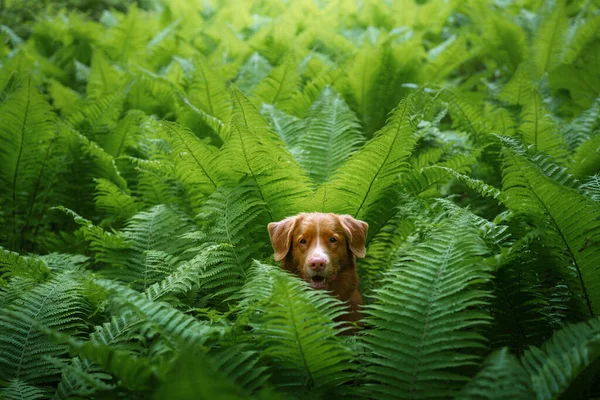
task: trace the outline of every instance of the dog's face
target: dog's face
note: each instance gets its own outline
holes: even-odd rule
[[[344,267],[354,265],[353,260],[354,256],[361,258],[365,256],[365,243],[367,234],[368,224],[349,215],[342,215],[319,213],[303,213],[268,225],[271,242],[275,252],[275,260],[284,262],[286,268],[293,271],[317,289],[328,289],[330,282],[334,281]]]

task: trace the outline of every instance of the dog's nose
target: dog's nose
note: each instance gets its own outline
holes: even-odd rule
[[[315,258],[310,259],[309,264],[311,269],[317,271],[324,269],[326,265],[326,261],[322,258],[318,257],[313,257]]]

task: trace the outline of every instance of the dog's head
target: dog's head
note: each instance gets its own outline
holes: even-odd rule
[[[365,245],[368,227],[367,223],[356,219],[349,215],[340,215],[329,213],[303,213],[268,225],[269,233],[276,261],[283,261],[286,268],[295,272],[317,289],[327,289],[332,281],[336,279],[338,274],[344,267],[354,265],[352,257],[365,258]]]

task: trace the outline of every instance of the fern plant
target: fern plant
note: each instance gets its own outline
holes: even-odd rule
[[[319,398],[592,398],[599,394],[598,353],[600,179],[599,136],[600,5],[593,1],[458,1],[301,0],[219,1],[151,0],[130,5],[82,2],[75,8],[19,6],[8,1],[8,15],[0,18],[0,277],[0,397],[21,399],[116,398],[240,399]],[[357,261],[364,318],[358,325],[341,324],[347,306],[326,292],[318,292],[274,264],[266,225],[302,211],[346,213],[369,223],[365,258]]]

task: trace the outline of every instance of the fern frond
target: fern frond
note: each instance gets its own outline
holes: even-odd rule
[[[92,54],[89,75],[87,76],[86,97],[91,100],[96,100],[119,91],[125,83],[125,74],[113,66],[111,62],[106,55],[101,49],[95,49]]]
[[[265,256],[264,248],[269,241],[264,227],[267,220],[267,209],[261,200],[256,186],[249,182],[243,182],[232,188],[222,188],[214,192],[207,200],[203,206],[198,217],[203,223],[203,228],[197,237],[201,240],[202,246],[194,251],[200,252],[199,261],[205,264],[200,277],[204,289],[214,290],[216,295],[223,295],[237,291],[245,281],[252,258],[258,259]]]
[[[440,94],[440,99],[446,103],[450,114],[452,118],[452,125],[455,129],[467,132],[475,143],[482,142],[485,134],[489,132],[490,122],[484,116],[483,111],[478,108],[462,94],[454,90],[448,89],[443,89]]]
[[[187,400],[195,398],[226,398],[232,400],[247,400],[257,398],[267,400],[279,400],[278,396],[261,396],[253,397],[229,376],[217,369],[214,362],[201,351],[193,349],[185,349],[175,360],[155,391],[155,398],[159,399],[168,398],[174,400]]]
[[[296,160],[298,152],[296,148],[297,144],[301,138],[305,127],[306,121],[285,113],[272,105],[266,104],[262,104],[260,110],[261,114],[267,119],[272,130],[279,136]]]
[[[593,103],[590,108],[586,110],[567,124],[561,133],[564,137],[565,142],[567,143],[568,149],[572,152],[576,150],[581,144],[595,136],[600,128],[600,95]]]
[[[169,347],[174,350],[181,346],[200,345],[212,339],[216,339],[223,334],[225,328],[212,326],[180,311],[165,303],[151,300],[144,294],[111,280],[100,280],[96,282],[111,294],[110,300],[119,312],[134,312],[142,321],[143,330],[158,333],[166,340]]]
[[[105,179],[98,179],[96,182],[96,188],[95,201],[97,209],[106,212],[112,217],[118,220],[127,219],[134,215],[138,210],[139,206],[135,199],[128,193],[124,191],[113,183]]]
[[[433,398],[448,397],[461,388],[461,382],[468,380],[459,370],[478,362],[477,350],[483,347],[484,337],[477,332],[478,328],[489,324],[489,316],[476,309],[487,304],[489,293],[480,286],[491,279],[488,269],[482,262],[482,257],[489,251],[474,229],[465,221],[455,220],[444,224],[433,232],[426,241],[410,248],[385,275],[383,286],[375,291],[375,303],[366,307],[367,317],[366,322],[374,328],[367,331],[365,339],[368,350],[372,352],[367,369],[368,384],[364,389],[378,398],[395,398],[401,393],[420,398]],[[460,227],[461,235],[456,235],[458,223]]]
[[[61,345],[53,344],[43,333],[38,330],[39,326],[75,335],[86,327],[84,317],[89,311],[87,306],[80,294],[82,284],[74,277],[72,271],[54,276],[51,280],[36,286],[32,289],[21,294],[19,298],[2,308],[0,312],[0,377],[4,380],[16,379],[27,383],[38,384],[55,381],[59,369],[50,362],[47,357],[59,357],[65,354],[67,349]]]
[[[26,383],[16,379],[14,379],[9,382],[7,386],[3,388],[0,388],[0,398],[7,400],[31,400],[48,399],[48,393],[44,390],[40,388]]]
[[[415,142],[412,101],[410,97],[403,100],[393,113],[385,127],[380,131],[345,163],[336,173],[329,184],[323,185],[315,195],[315,209],[343,214],[346,213],[369,222],[370,228],[376,230],[383,222],[381,212],[389,212],[392,199],[398,186],[398,175],[407,168],[407,160],[413,148]]]
[[[272,69],[270,73],[254,87],[252,93],[255,99],[256,106],[259,107],[261,103],[271,104],[284,111],[289,111],[292,102],[292,98],[298,87],[299,83],[299,75],[296,68],[296,64],[294,57],[290,56],[278,66]]]
[[[600,171],[600,134],[582,143],[575,151],[572,157],[571,170],[576,177],[583,178]]]
[[[524,103],[522,112],[520,117],[522,121],[518,129],[525,144],[530,147],[533,153],[543,153],[551,156],[558,160],[564,159],[566,155],[565,148],[565,144],[562,138],[558,133],[557,125],[550,114],[543,105],[542,100],[537,92],[533,92],[531,97]]]
[[[100,144],[108,154],[116,158],[124,154],[129,147],[135,147],[138,145],[141,128],[141,123],[145,115],[141,111],[133,110],[127,113],[125,117],[118,122],[114,129],[105,136],[100,138]]]
[[[45,186],[54,183],[51,176],[46,176],[44,172],[49,168],[49,163],[57,160],[51,157],[56,155],[51,152],[55,127],[55,117],[51,110],[50,106],[39,92],[33,81],[29,78],[0,105],[0,183],[4,189],[0,197],[0,206],[6,215],[7,228],[3,235],[2,243],[8,242],[13,249],[18,249],[22,244],[21,236],[23,228],[27,229],[32,215],[28,215],[40,201],[39,194],[50,189]],[[43,182],[45,177],[51,182]]]
[[[565,64],[573,64],[579,57],[584,50],[597,36],[597,34],[600,29],[600,15],[590,15],[587,19],[583,20],[577,19],[575,24],[569,28],[566,37],[566,43],[561,46],[562,47],[561,62]]]
[[[113,390],[116,386],[105,381],[111,380],[111,376],[101,371],[99,367],[87,360],[82,360],[76,357],[71,360],[69,364],[65,364],[62,370],[62,377],[52,400],[66,400],[75,396],[83,397],[92,395],[98,392]]]
[[[88,341],[80,340],[55,330],[45,328],[43,332],[55,342],[60,343],[61,347],[66,347],[72,352],[78,354],[81,358],[95,363],[105,371],[117,377],[124,386],[132,389],[143,390],[149,387],[151,382],[158,373],[156,366],[152,366],[147,358],[134,355],[124,350],[118,349],[97,341]]]
[[[520,364],[518,359],[510,353],[506,347],[490,355],[485,361],[481,371],[470,381],[456,398],[458,400],[483,400],[506,399],[504,400],[517,399],[534,398],[535,396],[532,390],[528,374]]]
[[[123,111],[125,99],[132,86],[133,82],[129,83],[115,91],[108,93],[97,99],[88,99],[86,103],[76,112],[70,115],[66,122],[82,133],[88,138],[100,142],[107,141],[106,136],[110,134],[116,127]]]
[[[40,283],[46,280],[49,275],[50,270],[43,261],[36,257],[25,257],[13,252],[1,249],[0,250],[0,286],[4,286],[6,284],[5,280],[16,277],[23,277],[31,279],[33,282]]]
[[[223,164],[234,170],[240,180],[245,174],[256,184],[262,201],[267,204],[271,220],[275,221],[303,210],[302,203],[310,194],[310,190],[307,177],[302,170],[294,161],[277,136],[268,129],[268,124],[255,108],[239,90],[233,90],[233,113],[229,138],[223,147],[221,159]]]
[[[568,21],[563,0],[559,0],[552,4],[551,9],[542,17],[542,21],[538,27],[534,37],[532,58],[537,76],[542,77],[544,73],[548,72],[558,65],[560,60],[562,45],[568,26]]]
[[[246,94],[253,90],[256,85],[269,75],[272,70],[272,67],[268,60],[255,51],[241,67],[235,82],[236,86]]]
[[[362,139],[359,132],[359,121],[346,104],[341,96],[330,87],[326,87],[319,97],[308,111],[305,121],[304,131],[298,140],[295,153],[297,161],[307,172],[315,184],[327,182],[339,167],[345,162],[361,143]]]
[[[213,192],[218,186],[222,184],[224,179],[222,171],[220,167],[219,152],[217,148],[205,143],[195,136],[192,132],[173,123],[163,122],[162,126],[171,138],[176,175],[178,179],[186,189],[192,209],[197,212],[203,201],[204,197]]]
[[[355,367],[350,363],[351,355],[348,349],[344,347],[340,339],[336,334],[336,323],[331,320],[341,313],[341,303],[325,293],[309,289],[305,283],[277,267],[267,266],[257,262],[252,269],[250,279],[241,291],[249,305],[248,310],[253,312],[250,322],[254,334],[259,338],[264,356],[272,359],[274,364],[272,382],[283,390],[306,390],[316,396],[325,394],[348,381]],[[257,298],[256,293],[262,294]]]
[[[544,229],[548,236],[547,244],[552,244],[558,253],[573,270],[573,284],[581,297],[589,314],[595,317],[600,307],[600,277],[596,273],[596,269],[600,262],[600,250],[598,238],[600,237],[600,206],[574,189],[562,186],[544,175],[522,155],[513,150],[506,148],[504,153],[503,188],[503,202],[511,209],[532,219],[540,229]]]
[[[581,189],[593,200],[600,203],[600,174],[597,174],[590,177],[585,183],[581,185]]]
[[[207,60],[197,57],[193,63],[193,72],[187,97],[191,103],[211,116],[215,117],[222,121],[227,121],[230,119],[231,109],[230,95],[224,81],[208,64]]]
[[[522,105],[533,96],[535,89],[530,64],[528,63],[521,63],[509,81],[502,88],[498,94],[498,99],[512,105]]]
[[[521,362],[526,371],[530,373],[533,390],[536,394],[537,399],[553,399],[561,397],[568,398],[578,397],[588,384],[574,385],[575,381],[583,382],[585,375],[589,376],[597,371],[592,366],[597,364],[600,354],[600,321],[597,317],[586,322],[566,326],[556,333],[541,348],[531,347],[521,358]]]
[[[428,83],[433,84],[437,84],[441,82],[458,67],[472,56],[472,51],[467,51],[466,42],[466,37],[453,35],[442,43],[428,52],[428,62],[423,70],[424,80]]]

